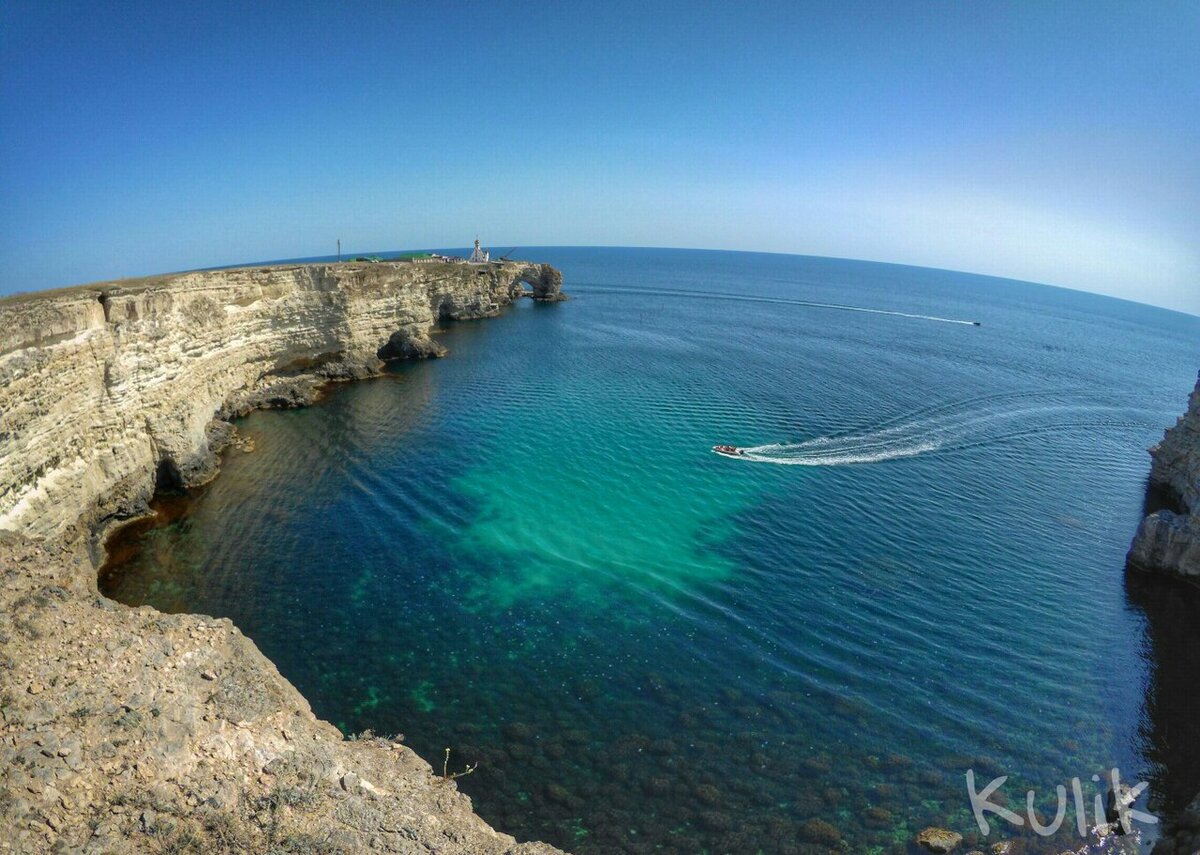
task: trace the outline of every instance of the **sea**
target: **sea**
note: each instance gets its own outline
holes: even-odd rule
[[[441,773],[445,764],[481,816],[501,830],[580,853],[908,853],[919,830],[934,824],[964,834],[964,850],[1018,837],[1032,854],[1080,846],[1073,804],[1052,838],[992,815],[986,837],[974,818],[967,788],[1008,776],[991,800],[1025,816],[1027,791],[1046,824],[1056,815],[1056,788],[1080,780],[1088,821],[1115,768],[1125,783],[1147,782],[1138,808],[1168,817],[1200,791],[1200,600],[1191,588],[1126,572],[1125,555],[1145,505],[1148,450],[1183,410],[1200,366],[1200,318],[1087,293],[951,271],[815,257],[718,251],[525,247],[517,255],[561,268],[571,300],[553,305],[522,300],[494,320],[452,323],[438,333],[447,358],[393,365],[381,379],[333,386],[313,408],[253,413],[237,423],[254,452],[227,451],[218,479],[191,494],[159,496],[157,518],[124,531],[100,577],[102,593],[123,603],[232,618],[324,717],[349,736],[367,731],[400,738]],[[747,449],[736,459],[713,453],[716,443]],[[1143,823],[1145,845],[1159,832]]]

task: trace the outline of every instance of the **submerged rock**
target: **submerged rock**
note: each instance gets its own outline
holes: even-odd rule
[[[841,834],[836,827],[830,823],[820,819],[810,819],[803,824],[800,829],[800,838],[806,842],[833,848],[839,846],[841,842]]]
[[[927,827],[917,835],[916,842],[929,851],[936,853],[949,853],[961,843],[963,838],[961,834],[946,829],[934,827]]]
[[[891,811],[881,807],[875,806],[865,810],[862,815],[862,821],[866,827],[880,829],[888,827],[892,825],[894,821]]]

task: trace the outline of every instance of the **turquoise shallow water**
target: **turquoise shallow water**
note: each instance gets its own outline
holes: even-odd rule
[[[486,819],[519,837],[544,839],[579,852],[826,851],[835,832],[854,851],[899,851],[927,823],[972,829],[963,775],[1012,774],[1011,801],[1119,765],[1126,778],[1150,778],[1165,809],[1200,787],[1195,678],[1200,631],[1171,615],[1188,593],[1125,585],[1122,560],[1141,510],[1148,447],[1180,412],[1200,361],[1200,319],[1095,296],[943,271],[804,257],[660,250],[548,249],[521,253],[562,267],[574,301],[546,306],[523,303],[500,318],[446,329],[447,359],[399,366],[387,379],[339,387],[311,410],[253,414],[241,423],[257,451],[229,454],[221,477],[125,544],[101,585],[116,600],[232,617],[324,716],[348,731],[396,732],[435,766],[449,745],[454,765],[481,764],[461,785]],[[708,449],[722,442],[754,447],[751,460],[721,459]],[[903,314],[863,313],[813,304],[847,305]]]

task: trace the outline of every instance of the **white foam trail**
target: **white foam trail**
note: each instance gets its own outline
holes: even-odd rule
[[[892,316],[954,324],[977,326],[981,324],[975,321],[949,318],[896,311],[846,305],[821,303],[796,300],[780,301],[788,304],[808,307],[832,309]]]
[[[1100,413],[1118,411],[1118,407],[1092,404],[1027,406],[1004,410],[980,409],[974,401],[934,408],[909,419],[886,422],[876,428],[816,437],[797,443],[775,443],[743,448],[743,455],[736,459],[782,465],[827,466],[866,464],[911,457],[940,450],[961,450],[1058,430],[1137,425],[1096,418]],[[1090,420],[1079,420],[1082,414],[1092,416]],[[1050,415],[1060,417],[1051,422]],[[1073,417],[1064,422],[1062,416]]]
[[[747,302],[765,303],[875,314],[944,323],[975,326],[981,326],[979,321],[959,319],[858,306],[791,299],[676,289],[639,289],[639,294]],[[599,292],[622,293],[629,289],[621,288],[592,287],[585,289]]]
[[[872,451],[866,449],[837,451],[826,454],[810,453],[799,455],[795,453],[795,446],[781,445],[766,445],[745,449],[745,453],[740,459],[784,465],[819,466],[830,466],[873,463],[914,456],[942,447],[934,439],[907,445]]]

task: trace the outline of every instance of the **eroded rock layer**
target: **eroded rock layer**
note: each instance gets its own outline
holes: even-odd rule
[[[1152,464],[1148,487],[1148,513],[1141,522],[1130,549],[1128,560],[1132,569],[1165,573],[1200,582],[1200,379],[1192,393],[1187,410],[1174,426],[1167,430],[1162,441],[1151,450]]]
[[[0,301],[0,529],[54,537],[76,521],[97,530],[107,521],[141,514],[156,484],[197,485],[213,475],[219,446],[231,435],[226,419],[257,407],[298,405],[311,401],[321,382],[376,374],[385,359],[441,355],[441,347],[429,336],[438,320],[493,316],[530,286],[534,299],[560,299],[562,274],[546,265],[507,262],[487,265],[401,263],[281,266],[200,272],[85,287]]]
[[[561,300],[561,275],[550,266],[507,262],[493,265],[397,264],[298,265],[202,272],[76,288],[0,300],[0,850],[22,852],[338,852],[551,853],[543,844],[520,844],[483,823],[457,788],[395,739],[344,740],[336,728],[315,718],[304,699],[229,621],[120,606],[97,594],[94,539],[111,522],[144,513],[157,485],[196,485],[215,474],[218,449],[234,435],[229,419],[257,407],[308,404],[327,381],[370,376],[388,359],[442,354],[431,334],[439,319],[487,318],[524,293],[541,300]]]

